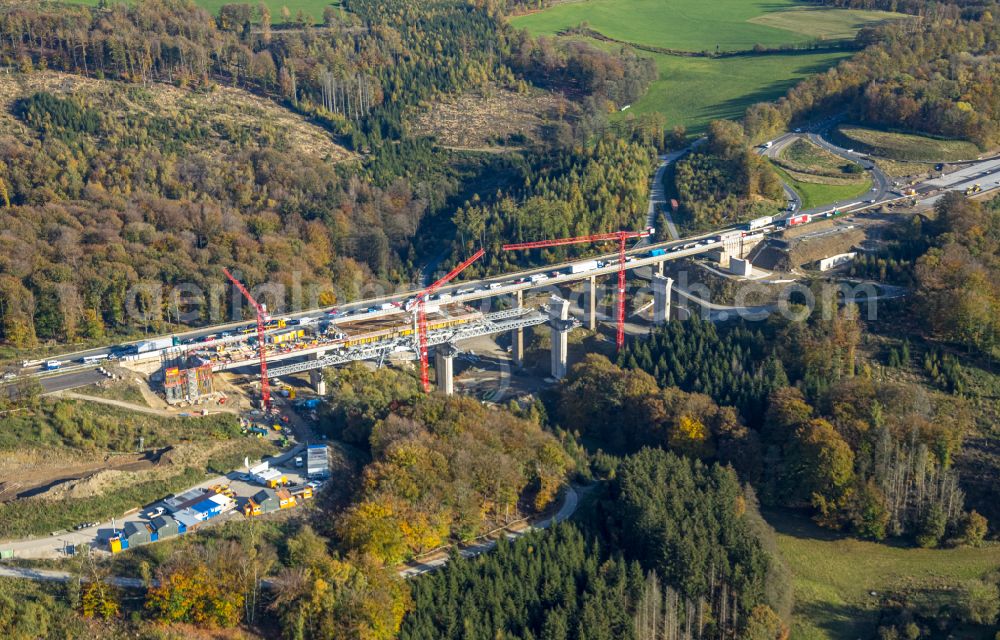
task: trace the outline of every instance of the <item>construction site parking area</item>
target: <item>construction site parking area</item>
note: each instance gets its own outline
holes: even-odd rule
[[[109,520],[98,523],[83,523],[76,529],[51,532],[46,536],[14,542],[0,543],[0,553],[6,558],[37,559],[66,557],[80,552],[85,548],[100,553],[123,551],[129,547],[114,543],[130,531],[145,530],[152,534],[157,531],[156,525],[175,519],[182,522],[181,513],[195,514],[194,504],[219,496],[220,511],[206,516],[195,525],[182,528],[181,532],[186,533],[235,518],[243,518],[248,503],[256,495],[268,488],[258,482],[243,469],[226,474],[209,478],[177,494],[170,495]],[[310,480],[306,475],[306,466],[298,467],[295,462],[297,457],[306,458],[306,447],[297,447],[284,454],[264,460],[285,479],[281,486],[270,487],[271,491],[283,488],[291,494],[299,494],[298,500],[290,505],[297,507],[312,498],[324,486],[325,480]],[[308,487],[311,495],[302,498],[302,493]]]

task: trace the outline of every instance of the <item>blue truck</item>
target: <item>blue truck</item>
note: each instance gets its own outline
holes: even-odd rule
[[[649,257],[654,257],[661,256],[666,254],[666,250],[661,248],[656,248],[658,249],[654,249],[649,252]]]

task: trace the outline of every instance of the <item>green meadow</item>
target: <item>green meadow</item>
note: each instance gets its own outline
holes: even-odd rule
[[[709,2],[698,0],[586,0],[559,4],[547,9],[511,19],[514,25],[536,34],[553,35],[584,23],[608,37],[637,44],[692,51],[737,50],[749,49],[758,44],[768,47],[806,43],[819,39],[837,39],[850,38],[865,24],[899,16],[885,12],[825,9],[808,6],[794,0],[716,0]]]
[[[876,637],[878,612],[888,597],[905,593],[910,597],[953,591],[965,581],[979,578],[1000,568],[1000,546],[994,544],[981,548],[929,549],[910,548],[847,538],[819,528],[803,516],[785,513],[767,514],[767,521],[778,531],[777,546],[792,575],[795,599],[791,635],[794,640],[851,640]],[[966,628],[955,638],[970,639],[993,637],[986,628]]]

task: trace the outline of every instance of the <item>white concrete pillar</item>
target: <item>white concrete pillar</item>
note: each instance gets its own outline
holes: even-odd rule
[[[592,276],[589,278],[589,282],[588,309],[587,315],[588,317],[588,329],[592,331],[597,331],[596,306],[596,276]]]
[[[669,321],[671,308],[671,290],[673,282],[672,278],[657,274],[653,276],[654,306],[653,320],[654,324],[661,324]]]
[[[319,395],[326,395],[326,385],[322,368],[318,368],[310,370],[310,382],[315,392]],[[325,351],[317,351],[309,355],[309,360],[318,360],[325,356]]]
[[[438,390],[447,395],[454,395],[454,358],[457,353],[457,349],[451,345],[444,344],[435,348],[435,372]]]
[[[513,363],[516,368],[522,368],[524,363],[524,328],[519,328],[513,331],[512,342],[512,357]],[[516,291],[516,304],[517,308],[523,307],[523,290]]]
[[[569,319],[569,302],[557,296],[551,296],[549,304],[549,310],[551,330],[551,374],[553,378],[560,379],[565,378],[567,371],[568,347],[568,334],[573,325]]]

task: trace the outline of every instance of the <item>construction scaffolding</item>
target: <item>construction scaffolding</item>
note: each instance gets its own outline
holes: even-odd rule
[[[193,402],[214,392],[212,366],[210,362],[197,367],[185,369],[173,367],[164,370],[164,387],[165,397],[168,404],[175,404],[183,402]]]

